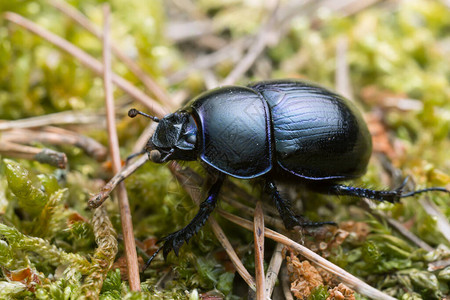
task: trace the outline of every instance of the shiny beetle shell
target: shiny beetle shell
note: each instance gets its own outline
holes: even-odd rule
[[[183,110],[193,115],[198,128],[198,155],[202,161],[222,172],[238,178],[254,178],[267,173],[274,169],[279,168],[296,176],[311,180],[340,179],[349,179],[361,176],[365,173],[372,149],[370,134],[360,113],[352,103],[344,98],[323,88],[304,82],[283,80],[262,82],[248,87],[223,87],[202,94],[190,102]]]

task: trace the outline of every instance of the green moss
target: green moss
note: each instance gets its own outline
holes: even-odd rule
[[[308,298],[308,300],[324,300],[328,298],[329,296],[328,290],[326,286],[317,286],[319,287],[315,287],[311,292],[311,294]]]
[[[337,44],[344,37],[347,42],[347,57],[354,100],[369,113],[380,114],[396,156],[395,166],[419,188],[449,185],[450,112],[450,56],[449,52],[450,12],[442,1],[415,0],[399,2],[393,11],[390,6],[373,6],[350,17],[320,12],[312,26],[307,18],[295,18],[284,36],[257,59],[257,65],[238,81],[243,84],[259,79],[301,77],[332,88],[335,82]],[[58,148],[68,155],[69,168],[62,172],[41,163],[3,159],[0,170],[0,267],[11,270],[29,267],[45,278],[33,293],[22,284],[0,278],[0,298],[67,299],[81,297],[86,278],[105,275],[91,265],[98,247],[95,242],[96,233],[91,224],[92,213],[86,209],[87,199],[112,175],[108,169],[75,147],[65,145]],[[449,268],[430,272],[429,263],[450,258],[449,243],[437,227],[436,219],[420,207],[419,198],[428,197],[448,219],[450,215],[448,196],[435,193],[404,199],[398,204],[378,204],[377,209],[407,225],[412,232],[436,249],[428,253],[402,237],[384,220],[375,218],[362,209],[359,199],[332,197],[296,190],[295,208],[314,221],[333,221],[354,220],[369,224],[369,233],[365,239],[355,241],[354,234],[330,252],[329,259],[374,286],[399,299],[420,299],[432,294],[436,298],[448,295]],[[0,118],[12,120],[62,111],[98,111],[104,108],[102,80],[73,58],[31,33],[0,18]],[[179,45],[165,41],[164,28],[180,10],[162,1],[110,0],[113,16],[112,36],[118,46],[161,84],[175,94],[180,90],[193,97],[206,87],[204,70],[193,70],[185,80],[170,87],[170,75],[212,50],[193,41]],[[181,251],[179,258],[170,253],[167,263],[157,256],[151,268],[142,275],[142,293],[132,293],[118,270],[109,271],[99,294],[100,299],[165,299],[197,298],[210,290],[233,299],[233,283],[240,279],[236,273],[225,271],[226,261],[220,257],[222,249],[209,227],[205,226]],[[150,238],[158,239],[186,225],[195,214],[197,207],[165,166],[148,163],[126,180],[136,236],[140,241]],[[214,41],[230,43],[247,34],[255,34],[266,18],[265,6],[254,6],[253,1],[199,1],[184,13],[210,20],[219,39]],[[102,46],[100,41],[45,2],[29,0],[0,1],[0,12],[13,11],[34,21],[100,59]],[[216,216],[248,269],[253,272],[252,234]],[[398,186],[399,182],[386,171],[376,154],[371,161],[366,176],[349,184],[379,189]],[[124,118],[117,120],[122,157],[127,156],[147,121]],[[71,0],[70,4],[87,16],[99,27],[102,22],[101,1]],[[113,60],[113,70],[147,92],[137,78],[119,60]],[[106,145],[107,135],[104,129],[96,125],[76,128]],[[218,80],[229,74],[235,64],[228,58],[210,69]],[[120,235],[121,228],[118,208],[114,200],[105,202],[113,226]],[[233,180],[236,185],[258,198],[262,190],[247,181]],[[118,107],[124,111],[131,106],[127,95],[118,89],[114,92]],[[397,108],[391,98],[412,99],[415,107]],[[313,291],[313,300],[326,298],[326,289],[322,287]],[[171,273],[163,289],[155,284],[164,272]],[[387,95],[380,97],[366,96],[368,86]],[[245,203],[248,199],[237,195],[233,189],[223,190]],[[222,207],[243,215],[241,211],[221,203]],[[198,171],[202,169],[197,162],[186,164]],[[123,256],[123,249],[119,248],[119,256]]]

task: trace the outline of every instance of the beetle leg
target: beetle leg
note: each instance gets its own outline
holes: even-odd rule
[[[438,191],[450,193],[450,192],[444,188],[438,187],[433,187],[415,191],[407,193],[403,193],[404,182],[400,187],[394,190],[373,190],[364,188],[354,187],[339,184],[331,185],[329,188],[329,192],[336,195],[342,195],[355,196],[361,198],[363,197],[379,201],[386,201],[391,203],[395,203],[399,202],[400,198],[410,197],[417,194],[432,191]]]
[[[329,186],[329,191],[331,194],[340,195],[355,196],[361,198],[367,198],[380,201],[386,201],[392,203],[396,203],[400,200],[402,193],[402,189],[403,187],[390,191],[389,190],[383,191],[374,190],[363,188],[349,186],[338,184]]]
[[[164,244],[158,251],[162,248],[164,257],[166,260],[167,255],[173,250],[178,257],[179,248],[186,242],[188,242],[191,237],[196,234],[205,223],[209,216],[212,212],[216,206],[219,192],[225,178],[225,174],[220,174],[218,178],[215,182],[210,189],[206,200],[201,203],[199,210],[195,217],[191,220],[189,224],[183,228],[165,237],[161,240]],[[147,267],[148,266],[155,255],[153,255],[147,263]]]
[[[282,197],[276,187],[275,183],[271,180],[267,180],[266,183],[267,189],[270,194],[274,200],[278,211],[282,219],[284,224],[287,229],[292,229],[296,226],[305,227],[317,227],[325,225],[333,225],[337,226],[335,222],[311,222],[302,216],[295,215],[295,214],[291,208],[290,202]]]

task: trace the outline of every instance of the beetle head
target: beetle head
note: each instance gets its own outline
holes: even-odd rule
[[[196,160],[197,156],[196,146],[197,138],[197,127],[194,120],[190,114],[186,112],[176,112],[166,116],[160,120],[154,134],[148,142],[146,149],[149,153],[150,159],[155,162],[160,163],[170,160]],[[156,152],[155,151],[159,152],[159,156]]]

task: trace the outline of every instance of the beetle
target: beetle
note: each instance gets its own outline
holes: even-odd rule
[[[394,203],[405,197],[428,191],[449,191],[444,188],[434,187],[407,193],[402,192],[404,184],[396,190],[375,190],[344,185],[339,182],[358,178],[365,174],[372,151],[371,135],[361,114],[352,102],[324,88],[308,82],[289,80],[274,80],[260,82],[246,86],[226,86],[202,93],[179,110],[160,119],[131,108],[129,116],[143,115],[158,123],[156,130],[141,153],[147,153],[153,162],[162,163],[172,160],[190,161],[199,159],[218,173],[217,179],[212,185],[205,201],[201,203],[198,213],[187,226],[163,238],[164,243],[148,261],[147,266],[162,248],[165,259],[172,249],[176,255],[183,244],[199,231],[215,208],[220,190],[226,175],[242,179],[264,178],[266,190],[273,199],[286,228],[291,229],[295,226],[316,226],[335,223],[331,222],[312,223],[295,214],[291,208],[290,202],[282,197],[277,189],[275,180],[304,182],[308,187],[317,191],[337,195],[349,195]]]

